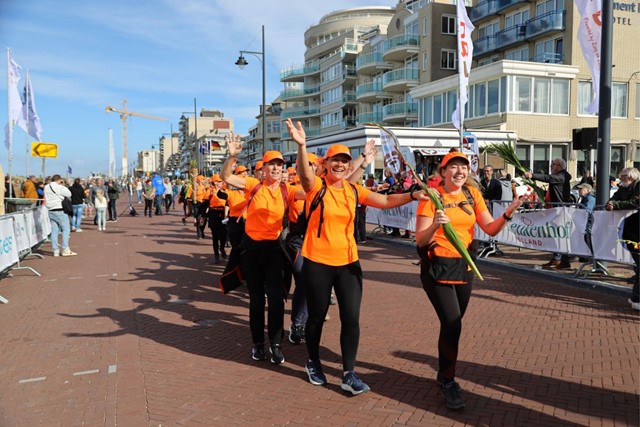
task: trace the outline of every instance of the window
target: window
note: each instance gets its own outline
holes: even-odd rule
[[[422,34],[424,38],[425,37],[429,36],[429,32],[428,17],[424,17],[423,20],[423,30]]]
[[[547,78],[535,78],[534,95],[534,112],[539,113],[548,114],[550,110],[550,96],[549,89],[550,91],[551,80]]]
[[[528,47],[524,47],[515,50],[509,51],[505,53],[505,59],[508,60],[529,61],[529,49]]]
[[[477,117],[486,116],[486,83],[481,83],[474,85],[474,116]]]
[[[578,81],[578,98],[577,115],[595,115],[595,113],[590,113],[586,111],[586,109],[592,101],[593,97],[592,86],[591,81]]]
[[[526,77],[522,77],[516,76],[515,81],[515,100],[514,111],[529,112],[531,111],[531,78]]]
[[[419,35],[419,25],[418,20],[413,20],[413,21],[405,25],[405,29],[404,30],[405,34]]]
[[[425,50],[425,52],[423,52],[422,63],[422,69],[423,71],[427,71],[428,69],[428,54]]]
[[[611,118],[627,118],[627,83],[612,83],[611,93],[612,97],[611,108]]]
[[[494,35],[500,30],[499,21],[497,21],[481,26],[478,30],[478,36],[477,40],[479,40]]]
[[[433,124],[443,123],[442,122],[442,95],[438,95],[433,97]]]
[[[442,28],[441,33],[444,34],[455,35],[457,34],[456,29],[456,17],[451,15],[442,15]]]
[[[536,43],[535,48],[534,62],[551,63],[562,63],[563,51],[563,38],[558,38],[556,39],[550,39],[546,40]]]
[[[560,79],[552,79],[551,100],[551,114],[561,114],[565,115],[569,114],[569,81]]]
[[[509,28],[516,25],[524,25],[529,18],[529,9],[524,9],[507,16],[505,19],[505,28]]]
[[[441,51],[441,69],[453,70],[457,70],[457,50],[443,49]]]
[[[487,58],[480,60],[478,60],[478,67],[485,66],[483,65],[488,65],[492,63],[497,62],[500,60],[499,56],[492,56],[494,57]]]
[[[495,79],[497,80],[492,80],[487,83],[488,93],[487,99],[488,103],[487,114],[494,114],[499,112],[499,80]]]
[[[428,97],[423,99],[421,103],[422,105],[422,109],[420,117],[422,122],[418,124],[421,126],[430,126],[432,123],[432,101],[433,101],[432,97]]]
[[[452,116],[456,106],[457,100],[457,91],[453,90],[455,91],[450,91],[446,93],[446,97],[447,101],[445,117],[443,118],[443,122],[451,122],[452,120]]]

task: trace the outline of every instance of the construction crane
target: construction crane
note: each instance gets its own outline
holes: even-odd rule
[[[156,120],[165,121],[169,120],[166,118],[160,117],[129,111],[127,111],[126,106],[126,99],[123,98],[123,106],[121,110],[110,106],[105,107],[106,112],[112,112],[120,114],[120,117],[122,121],[122,174],[123,176],[128,174],[128,156],[127,149],[128,151],[127,142],[127,117],[132,116],[146,118]]]

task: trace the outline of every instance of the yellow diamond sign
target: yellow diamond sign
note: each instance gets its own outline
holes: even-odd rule
[[[53,143],[37,142],[32,142],[32,149],[31,153],[33,157],[41,157],[58,158],[58,145]]]

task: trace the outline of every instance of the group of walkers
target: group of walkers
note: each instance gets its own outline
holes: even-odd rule
[[[440,184],[436,188],[444,205],[444,210],[437,210],[427,194],[415,186],[405,193],[383,194],[360,185],[362,173],[377,156],[373,141],[366,145],[361,155],[354,158],[348,147],[337,143],[331,146],[323,158],[307,152],[305,134],[301,124],[287,120],[287,129],[298,148],[296,169],[287,171],[282,154],[277,151],[266,151],[253,177],[236,161],[242,150],[240,138],[233,134],[227,136],[228,155],[219,174],[210,178],[196,177],[190,196],[198,230],[202,225],[197,219],[205,215],[211,229],[216,262],[227,256],[223,248],[228,233],[222,222],[227,222],[232,249],[225,273],[238,266],[249,291],[249,312],[252,347],[250,357],[256,361],[270,360],[275,365],[285,361],[282,345],[285,338],[284,322],[285,300],[289,291],[290,277],[294,280],[289,341],[295,344],[305,343],[308,355],[304,368],[310,383],[319,386],[328,384],[323,369],[320,346],[325,319],[334,291],[340,314],[340,342],[343,369],[341,388],[354,395],[368,391],[369,387],[356,373],[356,360],[360,335],[360,316],[363,288],[363,278],[355,234],[359,205],[387,209],[403,205],[415,200],[419,200],[416,236],[421,255],[421,278],[425,292],[441,322],[438,344],[439,364],[437,379],[448,407],[456,410],[465,406],[455,374],[462,319],[471,295],[472,274],[464,261],[445,236],[442,226],[451,222],[466,247],[471,246],[475,222],[489,235],[495,235],[505,226],[522,202],[519,198],[510,203],[502,217],[492,218],[470,173],[468,157],[459,152],[450,152],[439,165]],[[208,208],[203,210],[197,208],[203,204]]]

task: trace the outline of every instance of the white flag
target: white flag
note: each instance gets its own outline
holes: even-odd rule
[[[9,122],[5,127],[5,136],[6,134],[5,145],[9,151],[11,147],[11,137],[10,135],[15,125],[23,126],[25,122],[25,118],[23,114],[23,106],[18,87],[20,76],[20,71],[22,67],[13,60],[10,49],[8,49],[8,62],[7,67],[9,79],[8,80],[8,94],[9,116]]]
[[[23,105],[23,118],[29,121],[27,127],[25,120],[21,123],[17,123],[21,128],[37,141],[41,141],[42,133],[42,128],[39,117],[38,117],[35,106],[35,100],[29,75],[28,70],[27,73],[24,90],[25,94],[25,101]]]
[[[465,106],[468,100],[468,96],[467,92],[468,88],[469,78],[473,55],[473,45],[471,35],[475,28],[469,19],[466,10],[464,0],[457,0],[457,13],[458,29],[457,33],[458,45],[458,64],[459,86],[459,95],[455,110],[452,115],[452,123],[459,131],[462,127],[465,113]]]
[[[602,0],[575,0],[576,6],[581,17],[577,37],[584,57],[590,70],[592,78],[592,87],[594,95],[593,101],[585,110],[590,113],[597,113],[599,104],[600,65],[601,59],[601,30],[602,24],[601,20],[602,8]]]
[[[391,135],[382,129],[380,129],[380,138],[383,155],[384,164],[385,168],[389,168],[395,175],[400,172],[401,163],[399,154],[396,150],[394,142]]]

